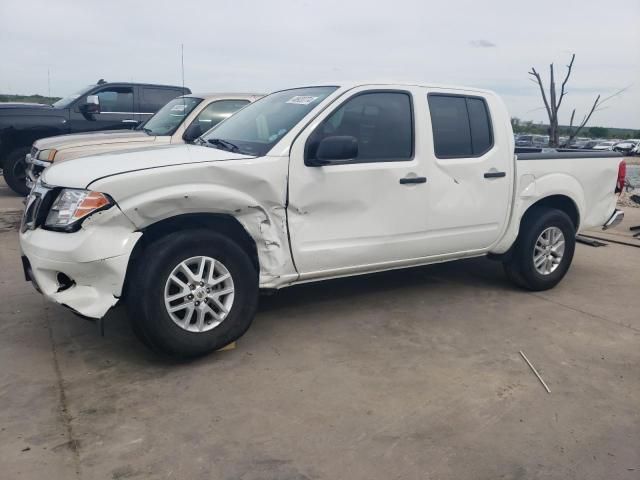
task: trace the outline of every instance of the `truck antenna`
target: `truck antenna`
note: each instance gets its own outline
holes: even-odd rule
[[[182,83],[182,95],[185,95],[185,91],[184,72],[184,44],[181,44],[181,63]]]

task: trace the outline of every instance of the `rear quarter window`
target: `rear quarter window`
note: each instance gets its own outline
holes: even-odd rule
[[[473,154],[477,156],[485,153],[493,146],[493,139],[491,123],[486,103],[483,99],[475,98],[466,98],[471,133],[472,147]]]

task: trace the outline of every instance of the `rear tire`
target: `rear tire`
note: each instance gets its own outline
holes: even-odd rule
[[[258,296],[258,275],[247,253],[232,240],[227,237],[207,230],[198,229],[175,232],[148,245],[132,267],[127,284],[126,301],[134,332],[143,343],[155,351],[174,357],[197,357],[222,348],[242,336],[250,326],[256,311]]]
[[[526,214],[521,224],[520,232],[514,246],[513,254],[510,259],[504,263],[505,274],[513,283],[522,288],[534,291],[542,291],[552,288],[560,282],[567,272],[571,264],[575,249],[575,227],[567,214],[560,210],[544,207],[532,207]]]
[[[8,186],[16,193],[22,196],[28,195],[30,191],[26,184],[26,166],[25,157],[29,151],[29,148],[19,148],[10,152],[4,161],[3,170],[3,175]]]

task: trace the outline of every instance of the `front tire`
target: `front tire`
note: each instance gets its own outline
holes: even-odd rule
[[[534,291],[543,291],[554,287],[560,282],[567,272],[571,264],[575,249],[575,227],[567,214],[560,210],[543,207],[533,207],[526,214],[522,222],[520,232],[516,240],[511,258],[504,263],[506,275],[515,284],[523,288]]]
[[[11,151],[5,160],[3,167],[3,174],[7,184],[13,191],[22,196],[25,196],[29,194],[29,189],[26,184],[26,166],[25,157],[30,150],[27,148],[18,148],[18,149]]]
[[[188,230],[173,233],[148,245],[132,267],[131,275],[127,282],[126,300],[134,332],[145,344],[154,350],[173,357],[196,357],[220,349],[242,336],[250,326],[256,311],[258,295],[258,275],[247,253],[228,237],[206,230]]]

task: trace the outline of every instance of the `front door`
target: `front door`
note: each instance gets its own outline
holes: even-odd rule
[[[428,186],[425,175],[425,168],[416,149],[414,107],[414,91],[384,87],[378,91],[367,88],[354,89],[335,107],[328,107],[295,141],[290,152],[290,175],[288,217],[293,257],[301,279],[363,271],[425,255],[425,244],[422,238],[427,227],[426,205]],[[358,148],[356,156],[339,164],[312,166],[320,141],[326,137],[355,138]]]
[[[107,86],[91,93],[91,95],[97,95],[100,103],[100,113],[83,113],[78,106],[73,108],[71,114],[71,131],[76,132],[106,130],[129,129],[133,128],[139,123],[135,118],[134,90],[132,86]],[[86,96],[79,99],[78,104],[86,103]]]

